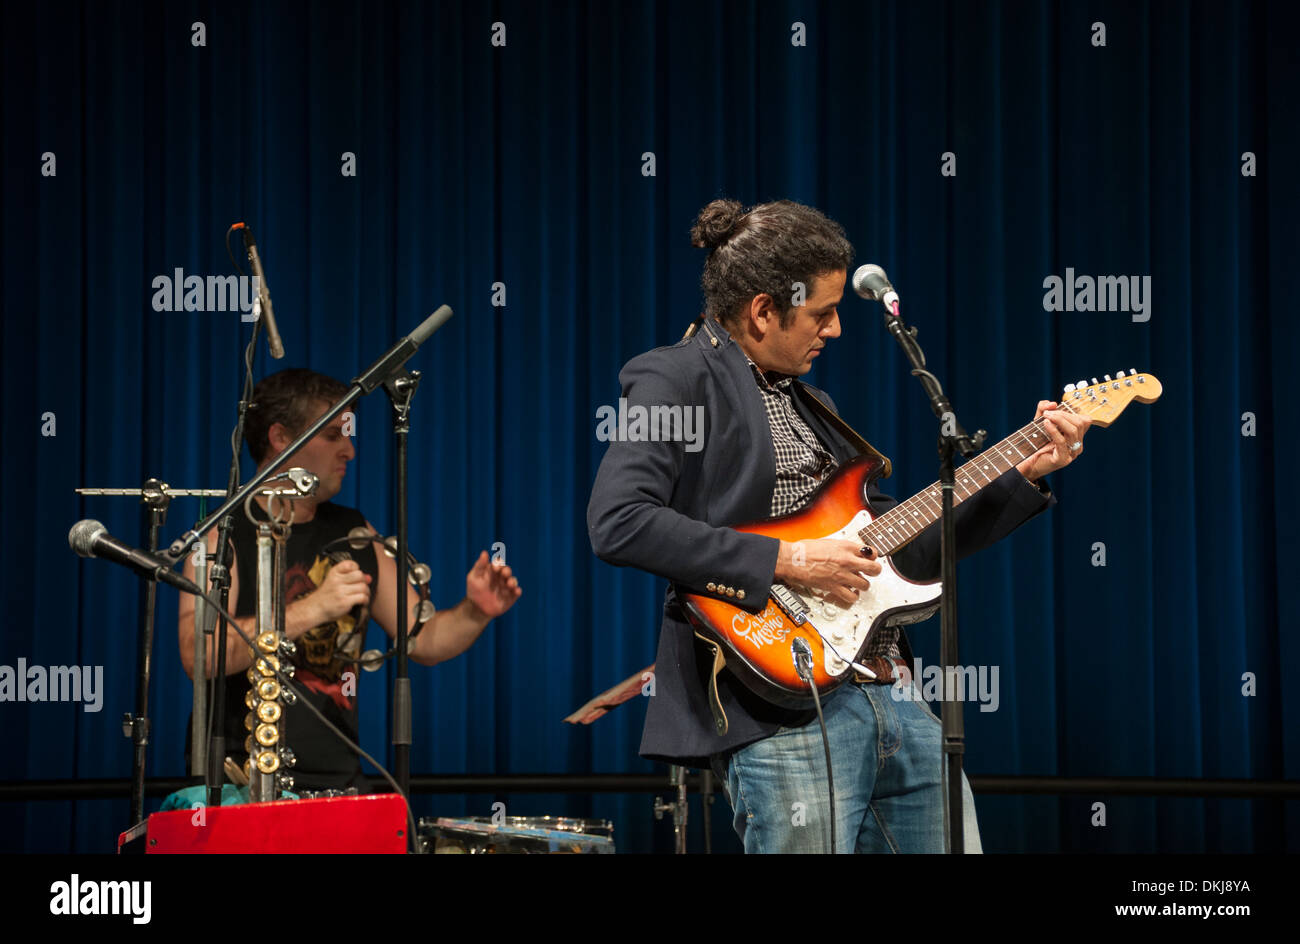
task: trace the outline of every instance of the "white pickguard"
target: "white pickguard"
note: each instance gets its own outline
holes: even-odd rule
[[[865,575],[871,585],[850,609],[828,599],[823,591],[799,586],[787,585],[803,605],[808,623],[818,631],[826,645],[824,670],[832,676],[838,676],[849,668],[848,660],[855,659],[874,624],[884,613],[901,607],[918,608],[890,615],[882,625],[896,625],[917,622],[932,615],[941,595],[941,582],[918,583],[907,580],[896,571],[890,558],[882,558],[882,572],[876,576]],[[822,536],[826,538],[860,541],[859,533],[873,521],[869,511],[863,510],[856,515],[839,531]]]

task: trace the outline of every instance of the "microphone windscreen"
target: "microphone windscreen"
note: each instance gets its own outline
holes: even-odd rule
[[[421,344],[452,317],[453,313],[452,309],[445,304],[440,307],[412,332],[409,338],[417,347]]]
[[[69,544],[72,550],[82,557],[94,557],[94,546],[96,538],[107,531],[106,527],[100,522],[92,519],[87,519],[79,522],[73,526],[69,533]]]
[[[852,282],[855,292],[865,299],[878,302],[883,296],[883,292],[890,287],[888,279],[883,269],[877,264],[865,264],[855,271]]]

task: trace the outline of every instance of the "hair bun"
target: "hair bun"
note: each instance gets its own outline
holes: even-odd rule
[[[726,243],[735,232],[745,211],[741,203],[734,200],[720,199],[711,202],[702,209],[691,231],[691,244],[698,248],[714,249]]]

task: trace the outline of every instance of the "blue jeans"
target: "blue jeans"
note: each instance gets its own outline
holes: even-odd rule
[[[837,852],[846,853],[940,853],[944,851],[943,774],[941,726],[914,686],[847,683],[823,700],[835,784]],[[734,825],[747,853],[821,853],[830,851],[829,810],[824,749],[819,723],[815,720],[798,728],[781,728],[773,735],[713,761],[734,812]],[[981,852],[972,792],[963,773],[965,851]],[[912,699],[900,698],[910,686]]]

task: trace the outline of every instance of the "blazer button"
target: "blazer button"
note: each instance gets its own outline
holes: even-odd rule
[[[726,587],[726,592],[729,597],[736,597],[736,590],[730,587]]]
[[[745,597],[745,592],[743,588],[736,591],[736,597],[743,600]]]
[[[711,592],[716,592],[718,588],[715,582],[711,581],[706,584],[707,590]]]

